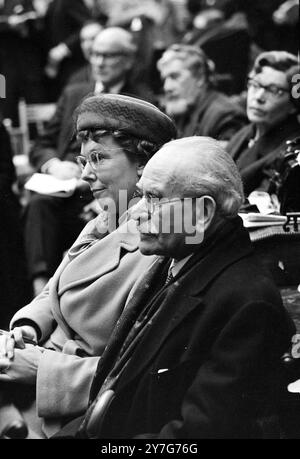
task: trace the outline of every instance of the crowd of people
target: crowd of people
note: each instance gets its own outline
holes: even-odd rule
[[[10,330],[0,335],[0,438],[270,438],[285,436],[278,414],[282,384],[281,356],[289,350],[295,327],[284,307],[274,280],[258,261],[239,214],[256,191],[271,195],[278,160],[284,156],[287,141],[300,137],[300,98],[295,97],[295,76],[300,74],[297,33],[299,12],[299,0],[270,0],[265,2],[230,0],[120,0],[112,2],[101,0],[1,0],[0,5],[0,72],[6,78],[6,98],[1,101],[0,158],[0,198],[5,213],[1,223],[0,328]],[[74,192],[66,198],[31,192],[22,203],[17,188],[10,138],[2,119],[10,119],[13,126],[18,124],[18,102],[23,98],[28,103],[55,102],[56,110],[39,135],[33,130],[29,160],[33,171],[62,180],[75,179]],[[287,211],[300,211],[300,189],[296,180]],[[279,214],[281,196],[277,196]]]

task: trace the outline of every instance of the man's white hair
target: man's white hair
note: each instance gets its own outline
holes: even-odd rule
[[[207,137],[194,136],[175,140],[165,144],[158,154],[161,155],[168,154],[168,150],[172,147],[172,152],[170,149],[170,155],[175,162],[176,166],[170,175],[170,181],[178,186],[183,197],[199,197],[205,195],[211,196],[216,202],[218,214],[224,218],[232,218],[236,216],[244,200],[243,186],[241,178],[235,163],[228,153],[225,151],[219,142],[211,138]]]

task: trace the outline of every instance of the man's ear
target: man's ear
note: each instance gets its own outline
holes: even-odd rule
[[[146,164],[138,164],[136,168],[137,170],[137,176],[140,178],[142,175],[145,165]]]
[[[197,84],[197,86],[200,90],[201,87],[201,89],[207,84],[206,80],[204,76],[202,76],[198,79]]]
[[[216,212],[216,203],[214,199],[210,196],[203,196],[199,199],[197,199],[197,204],[196,202],[197,210],[197,221],[196,226],[199,230],[201,228],[202,231],[206,231],[209,228],[214,217]]]

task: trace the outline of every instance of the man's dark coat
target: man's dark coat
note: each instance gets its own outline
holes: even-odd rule
[[[268,408],[276,406],[277,373],[280,357],[289,346],[291,335],[294,329],[282,305],[278,291],[255,257],[246,230],[242,228],[239,218],[225,225],[215,242],[209,246],[204,257],[202,249],[192,257],[172,282],[158,291],[152,299],[152,308],[156,305],[159,311],[136,348],[115,387],[115,395],[107,409],[103,422],[96,433],[98,438],[217,438],[236,438],[259,437],[261,433],[256,420],[268,413]],[[95,398],[118,353],[118,339],[126,328],[122,316],[99,364],[91,394]],[[158,268],[153,267],[154,275],[150,273],[141,284],[142,292],[131,299],[125,311],[147,304],[147,296],[161,277],[161,262]],[[89,420],[93,415],[95,401],[91,406],[80,430],[80,435],[85,437]]]
[[[245,113],[240,107],[236,105],[226,96],[219,92],[213,90],[209,90],[203,99],[199,100],[190,110],[186,115],[182,116],[175,120],[179,138],[191,136],[195,135],[212,137],[218,140],[227,141],[246,124],[247,120]]]

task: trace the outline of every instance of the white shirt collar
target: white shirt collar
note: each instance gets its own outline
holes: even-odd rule
[[[173,277],[175,277],[180,271],[187,262],[192,256],[194,254],[191,254],[189,255],[183,259],[178,261],[174,259],[172,259],[171,264],[169,268],[169,271],[171,271]]]
[[[125,82],[123,79],[122,81],[114,85],[109,87],[109,93],[114,94],[118,94],[120,93],[123,86],[124,86]],[[95,88],[94,92],[97,94],[103,93],[104,89],[104,87],[103,83],[99,80],[100,81],[96,81]]]

